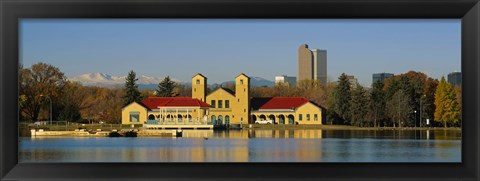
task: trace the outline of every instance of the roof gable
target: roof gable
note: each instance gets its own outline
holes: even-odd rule
[[[241,76],[246,77],[244,78],[250,79],[250,77],[249,77],[245,74],[243,73],[241,73],[234,78],[237,78]]]
[[[133,104],[137,104],[142,107],[146,109],[149,109],[147,106],[140,102],[133,101],[133,102],[123,107],[122,110],[127,107],[131,106]]]
[[[221,87],[218,88],[206,96],[212,95],[218,91],[223,91],[229,94],[234,97],[235,97],[235,92],[229,89]]]
[[[262,98],[258,98],[254,97],[251,101],[252,108],[255,110],[266,109],[288,109],[297,108],[303,105],[308,102],[310,102],[307,98],[301,97],[280,97]]]

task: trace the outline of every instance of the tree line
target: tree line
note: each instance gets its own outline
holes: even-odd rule
[[[410,71],[409,72],[391,77],[384,80],[384,82],[378,81],[372,84],[371,90],[367,90],[360,85],[352,85],[344,73],[338,78],[338,82],[334,89],[329,95],[330,99],[327,102],[327,113],[329,120],[337,124],[353,125],[363,127],[375,127],[379,126],[400,127],[443,126],[461,126],[461,90],[460,86],[453,86],[442,77],[440,81],[429,77],[425,74],[420,72]],[[427,126],[427,118],[430,122]]]
[[[94,122],[102,121],[106,123],[117,124],[121,123],[121,110],[125,105],[129,104],[133,101],[141,101],[143,98],[153,96],[191,96],[191,89],[183,85],[178,85],[174,82],[168,76],[159,83],[157,90],[147,90],[139,91],[135,81],[138,81],[134,72],[130,70],[123,88],[118,86],[110,88],[91,86],[84,86],[77,82],[69,81],[60,69],[51,65],[44,63],[37,63],[28,68],[19,67],[19,119],[33,122],[41,120],[50,120],[50,112],[54,121],[87,122]],[[50,103],[53,108],[50,110]]]
[[[307,80],[299,81],[297,85],[277,84],[273,86],[251,87],[250,93],[251,97],[272,97],[276,96],[291,97],[305,97],[324,108],[327,116],[327,124],[338,124],[365,127],[375,127],[379,126],[400,127],[426,126],[426,119],[430,120],[430,126],[461,126],[461,87],[450,85],[443,76],[440,81],[429,77],[421,72],[410,71],[372,84],[371,88],[367,88],[360,85],[351,85],[346,74],[341,74],[336,82],[330,82],[325,85],[316,80]],[[37,63],[28,68],[19,67],[19,100],[20,120],[36,121],[41,120],[48,120],[51,111],[53,120],[64,121],[82,121],[86,122],[101,121],[108,123],[117,124],[121,122],[121,108],[135,101],[139,102],[145,98],[154,96],[163,97],[191,97],[191,87],[178,84],[168,76],[158,83],[157,89],[139,91],[137,84],[136,72],[130,71],[127,75],[124,86],[111,88],[88,86],[84,86],[79,83],[67,80],[63,72],[51,65],[43,63]],[[230,83],[207,89],[207,94],[221,87],[235,90],[235,85]],[[49,109],[52,103],[52,110]]]

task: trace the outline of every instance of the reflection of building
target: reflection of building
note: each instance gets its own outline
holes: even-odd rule
[[[448,82],[453,85],[461,85],[462,83],[462,73],[460,72],[453,72],[448,74]]]
[[[253,123],[257,120],[262,119],[269,119],[278,124],[322,124],[322,108],[318,105],[303,97],[284,97],[262,98],[250,97],[250,78],[246,75],[242,73],[235,78],[235,91],[221,87],[213,91],[207,95],[207,78],[200,73],[192,77],[192,97],[188,98],[168,97],[164,98],[158,97],[150,97],[145,99],[138,103],[134,102],[126,106],[122,110],[122,124],[181,124],[185,125],[194,124],[218,124],[235,125]]]
[[[280,76],[275,76],[275,84],[289,85],[293,86],[296,85],[296,77],[291,77],[284,75],[278,75]]]
[[[314,49],[311,51],[306,44],[301,44],[298,50],[298,73],[297,82],[304,80],[320,80],[321,84],[325,85],[327,81],[327,51],[325,50]]]
[[[382,82],[383,83],[385,82],[383,81],[387,78],[393,77],[394,75],[395,74],[387,73],[375,73],[377,74],[373,74],[372,77],[372,84],[378,81]]]

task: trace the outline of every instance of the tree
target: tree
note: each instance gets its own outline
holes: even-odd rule
[[[67,81],[62,91],[62,94],[58,102],[57,107],[58,107],[60,111],[58,113],[58,120],[67,121],[77,121],[81,119],[80,107],[81,107],[84,96],[83,91],[79,91],[81,86],[80,83]]]
[[[170,97],[178,95],[179,94],[175,94],[174,90],[176,86],[176,84],[175,82],[171,80],[169,76],[166,76],[158,85],[157,94],[155,94],[159,97]]]
[[[128,74],[126,78],[125,89],[124,87],[125,94],[123,98],[124,100],[123,106],[125,106],[135,101],[136,102],[140,102],[142,98],[141,95],[140,91],[138,89],[138,85],[137,87],[136,82],[138,79],[136,78],[136,74],[132,69]]]
[[[382,120],[385,118],[385,94],[383,90],[383,88],[384,84],[380,81],[378,81],[373,84],[372,85],[372,89],[370,93],[370,97],[369,108],[370,108],[369,115],[369,120],[373,121],[373,124],[375,128],[377,125],[377,121]]]
[[[428,78],[426,82],[425,83],[425,88],[423,94],[422,98],[421,107],[422,112],[421,113],[421,118],[420,122],[426,124],[426,121],[422,121],[428,119],[429,119],[433,121],[434,120],[435,106],[434,101],[435,103],[435,94],[439,81],[436,79]]]
[[[405,90],[399,90],[393,95],[391,99],[386,102],[387,115],[390,117],[393,122],[394,126],[395,126],[395,119],[397,124],[401,128],[403,126],[402,122],[408,120],[413,110],[413,105],[412,107],[411,101],[408,96],[404,91]]]
[[[48,101],[57,101],[66,82],[66,78],[63,73],[58,68],[51,65],[40,62],[32,65],[30,69],[21,68],[19,78],[19,90],[20,95],[24,95],[25,100],[22,106],[24,108],[20,111],[26,116],[26,118],[32,121],[38,121],[39,115],[41,108],[48,109],[50,102]]]
[[[447,127],[447,122],[453,124],[455,124],[459,122],[460,118],[460,114],[461,110],[460,106],[457,101],[457,97],[455,91],[452,87],[450,83],[446,82],[445,78],[443,76],[437,88],[435,94],[435,108],[436,106],[434,117],[435,117],[435,121],[442,122],[443,122],[444,127]]]
[[[333,108],[336,114],[340,115],[339,116],[342,120],[344,124],[350,124],[350,117],[351,119],[350,112],[351,86],[349,81],[345,73],[342,73],[340,77],[338,79],[338,84],[335,89],[333,93],[333,104],[334,102]]]
[[[366,121],[366,114],[368,110],[369,101],[369,97],[365,89],[361,85],[357,84],[356,88],[352,90],[352,97],[350,106],[351,106],[350,110],[351,120],[353,125],[363,127]]]

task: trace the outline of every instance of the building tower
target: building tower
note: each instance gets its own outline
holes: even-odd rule
[[[313,59],[312,51],[309,50],[307,44],[301,44],[298,50],[298,70],[297,83],[298,83],[302,80],[312,80],[313,76],[313,63],[312,59]]]
[[[313,49],[313,51],[309,50],[307,44],[301,44],[298,50],[298,72],[297,83],[303,80],[319,80],[321,84],[325,85],[327,82],[327,50]]]
[[[192,98],[196,98],[200,100],[201,101],[206,102],[207,81],[207,78],[201,74],[199,73],[192,77]]]
[[[327,50],[313,49],[313,77],[314,80],[319,80],[322,85],[326,85],[327,81]]]
[[[235,80],[235,98],[234,103],[232,108],[233,114],[233,118],[231,122],[231,124],[248,124],[250,119],[250,93],[249,95],[250,89],[250,78],[244,74],[242,73],[236,77]]]
[[[385,78],[386,79],[394,76],[394,74],[390,73],[375,73],[377,74],[372,74],[372,84],[377,83],[375,82],[380,81],[382,83],[384,83]]]
[[[460,72],[455,72],[457,71],[449,73],[447,78],[449,83],[453,85],[456,85],[457,86],[462,84],[462,73]]]

